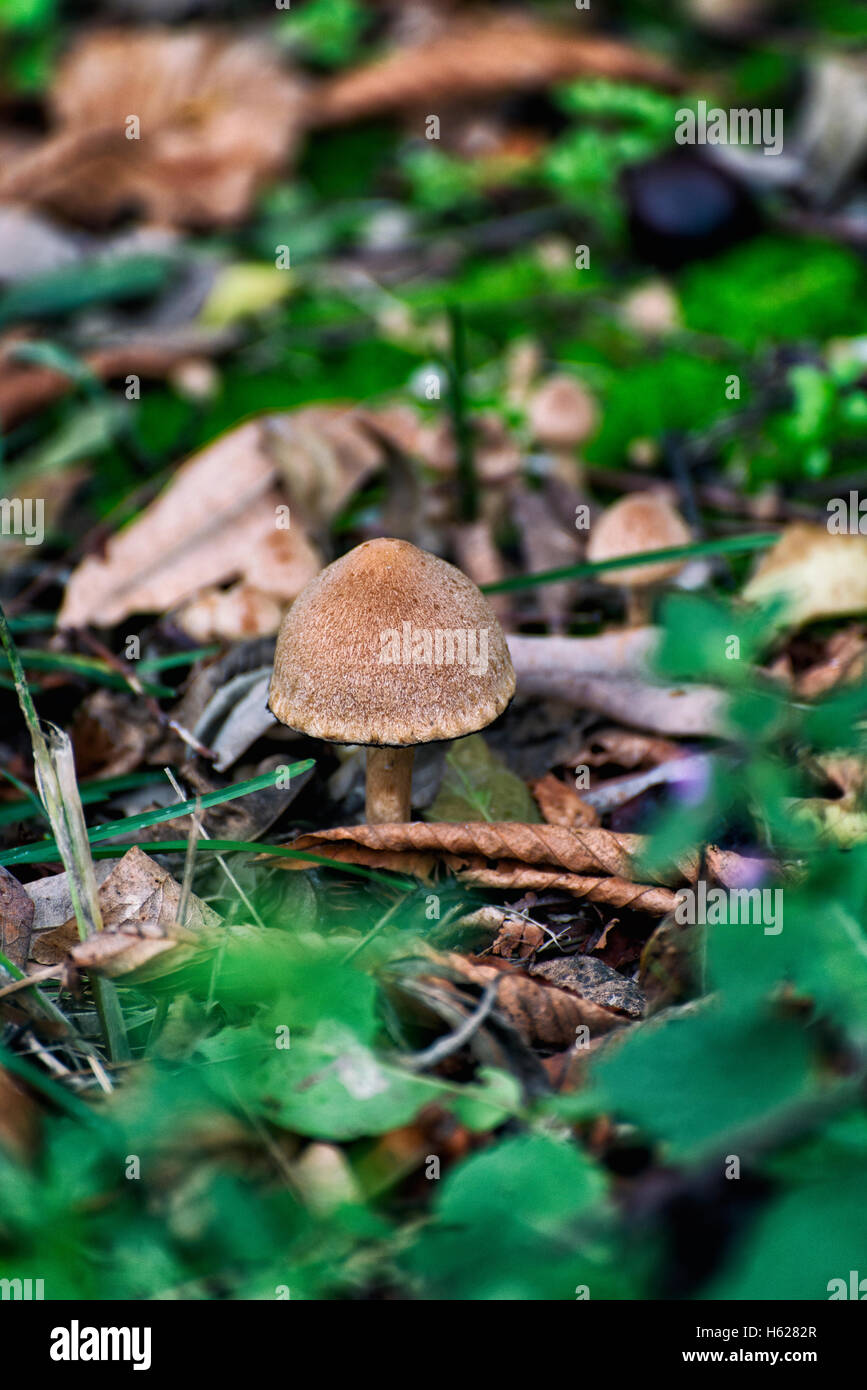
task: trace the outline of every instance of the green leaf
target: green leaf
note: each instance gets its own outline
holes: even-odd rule
[[[425,814],[428,820],[456,822],[485,820],[489,822],[510,821],[537,823],[542,819],[527,786],[492,753],[482,735],[475,734],[454,743],[446,759],[446,769],[440,789],[434,802]]]
[[[253,1047],[236,1067],[235,1082],[247,1105],[270,1122],[321,1140],[350,1140],[383,1133],[410,1122],[422,1107],[446,1091],[442,1083],[413,1075],[394,1063],[383,1061],[355,1028],[328,1018],[321,1020],[309,1036],[291,1037],[291,1046],[283,1049],[260,1039],[262,1035],[243,1030]],[[232,1050],[234,1040],[219,1038],[220,1050]],[[214,1058],[214,1045],[205,1045],[206,1056]],[[235,1045],[245,1035],[234,1032]]]
[[[689,1015],[663,1019],[632,1027],[623,1041],[606,1048],[595,1067],[593,1079],[613,1110],[667,1144],[674,1158],[694,1156],[720,1143],[725,1136],[789,1102],[805,1097],[809,1092],[809,1047],[800,1023],[716,1006]]]
[[[864,1299],[867,1287],[859,1288],[861,1278],[867,1279],[867,1206],[864,1201],[864,1174],[867,1163],[867,1136],[862,1115],[839,1121],[824,1136],[791,1152],[783,1170],[788,1188],[772,1199],[737,1246],[725,1269],[704,1292],[706,1298],[732,1300],[827,1300],[832,1297]],[[851,1289],[851,1271],[856,1271],[854,1295]]]
[[[464,1095],[458,1095],[452,1104],[452,1108],[458,1120],[473,1131],[480,1132],[494,1128],[518,1112],[522,1100],[520,1084],[512,1074],[495,1068],[482,1068],[477,1078],[475,1087]],[[484,1087],[484,1096],[478,1095],[480,1082]]]
[[[596,1165],[574,1144],[539,1135],[512,1138],[471,1157],[446,1176],[434,1201],[435,1218],[408,1255],[407,1265],[421,1280],[427,1297],[467,1300],[574,1300],[577,1286],[588,1286],[590,1299],[626,1296],[631,1274],[613,1255],[606,1229],[605,1180]]]

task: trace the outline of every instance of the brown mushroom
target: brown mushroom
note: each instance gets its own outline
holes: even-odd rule
[[[691,539],[689,528],[680,514],[665,497],[657,493],[633,493],[622,498],[605,510],[592,527],[587,549],[587,558],[592,562],[604,561],[635,553],[672,548],[687,545]],[[638,626],[650,621],[651,594],[654,587],[677,574],[683,567],[683,560],[669,560],[610,570],[599,575],[601,582],[624,587],[627,592],[627,621],[630,626]]]
[[[556,451],[570,450],[583,443],[592,435],[598,425],[598,413],[595,399],[575,378],[562,373],[551,376],[538,387],[529,402],[528,415],[531,434],[541,445]]]
[[[364,542],[326,568],[306,585],[285,616],[278,638],[268,707],[281,722],[311,736],[336,743],[367,745],[366,815],[371,825],[409,820],[414,745],[453,739],[486,727],[504,710],[514,693],[515,677],[505,637],[486,598],[459,569],[407,542],[390,538]]]

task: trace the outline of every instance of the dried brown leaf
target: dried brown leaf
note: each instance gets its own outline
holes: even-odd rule
[[[67,968],[64,975],[65,982],[71,985],[76,972],[80,970],[94,971],[109,978],[119,978],[141,970],[160,956],[177,948],[180,942],[180,936],[147,936],[133,930],[124,930],[100,933],[72,946],[66,957]]]
[[[30,937],[35,914],[34,903],[21,883],[4,868],[0,867],[0,951],[20,969],[24,969],[29,955]]]
[[[475,886],[493,888],[503,891],[522,890],[561,890],[585,901],[661,916],[674,910],[678,900],[676,894],[669,888],[635,883],[617,876],[598,877],[554,870],[529,868],[523,865],[505,862],[495,868],[470,867],[458,874],[462,881]]]
[[[803,699],[815,699],[841,683],[863,679],[867,662],[867,640],[862,626],[855,626],[830,634],[822,659],[799,675],[794,683],[796,694]]]
[[[547,26],[520,15],[479,14],[454,20],[443,33],[417,45],[398,49],[369,65],[336,77],[317,94],[314,103],[314,120],[325,123],[348,121],[385,111],[417,108],[422,101],[428,111],[445,104],[512,90],[539,88],[579,76],[594,76],[672,86],[678,81],[670,65],[648,53],[620,42]]]
[[[281,415],[265,415],[246,421],[188,459],[146,511],[109,541],[103,556],[88,556],[71,575],[58,620],[61,627],[108,626],[135,612],[162,612],[179,607],[178,622],[189,614],[192,631],[231,639],[275,632],[283,609],[319,570],[323,559],[306,532],[328,521],[386,454],[373,432],[398,428],[391,414],[315,406]],[[216,590],[233,579],[238,585],[221,596]]]
[[[744,856],[731,851],[723,850],[711,845],[705,850],[705,866],[708,873],[714,881],[727,888],[751,888],[766,884],[779,876],[779,866],[772,860],[765,858]]]
[[[529,1046],[550,1049],[560,1049],[575,1041],[577,1027],[586,1025],[592,1035],[602,1035],[624,1025],[625,1019],[618,1014],[583,998],[572,990],[563,989],[527,975],[523,970],[504,961],[483,964],[456,954],[449,954],[439,958],[451,972],[483,989],[495,980],[499,981],[495,1009],[503,1014]],[[437,978],[435,965],[430,978]]]
[[[0,1148],[22,1160],[32,1158],[38,1142],[40,1127],[40,1113],[39,1108],[29,1090],[7,1071],[0,1066]]]
[[[47,966],[70,958],[76,969],[96,969],[112,977],[127,974],[174,947],[181,941],[195,940],[193,933],[219,924],[219,916],[194,896],[190,897],[186,921],[180,930],[177,920],[181,889],[171,875],[138,847],[133,847],[120,859],[100,886],[98,897],[105,930],[81,942],[74,919],[38,937],[33,948],[32,959]]]
[[[503,911],[503,923],[491,948],[491,954],[499,957],[524,960],[532,958],[545,941],[545,934],[541,927],[522,918],[511,916]]]
[[[58,621],[61,627],[110,626],[133,612],[163,612],[191,598],[200,590],[240,575],[254,587],[288,602],[320,568],[320,558],[298,526],[281,529],[277,524],[283,499],[274,486],[274,464],[264,447],[262,422],[254,419],[231,431],[187,461],[143,515],[109,540],[104,556],[88,556],[70,577]]]
[[[629,769],[652,766],[683,756],[683,750],[679,744],[667,739],[616,727],[607,727],[596,730],[577,758],[576,765],[602,766],[612,764]]]
[[[593,826],[599,824],[599,814],[594,808],[583,801],[572,784],[561,780],[552,773],[548,773],[531,783],[530,788],[537,803],[547,823],[568,828]]]
[[[472,860],[489,861],[506,860],[511,864],[536,865],[572,873],[613,875],[629,879],[636,871],[636,861],[648,845],[645,836],[619,833],[597,827],[577,828],[509,822],[489,823],[414,822],[402,824],[341,827],[300,836],[290,847],[339,858],[344,848],[369,850],[378,855],[408,852],[448,856],[455,868]],[[694,881],[698,871],[697,858],[690,855],[660,881]],[[393,860],[388,867],[398,867]]]
[[[104,30],[84,38],[60,64],[52,94],[55,132],[8,167],[0,181],[0,197],[24,199],[89,224],[104,223],[133,208],[155,221],[175,225],[229,224],[245,214],[262,180],[277,172],[293,150],[301,128],[304,96],[299,82],[282,70],[266,46],[206,31],[154,29],[144,30]],[[129,116],[139,119],[139,138],[127,137]]]

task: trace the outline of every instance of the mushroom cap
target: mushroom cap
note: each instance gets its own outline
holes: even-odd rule
[[[563,373],[550,376],[535,392],[529,404],[528,413],[530,428],[533,438],[543,445],[552,448],[571,448],[586,441],[594,431],[598,422],[598,413],[595,400],[583,385],[572,377]]]
[[[459,569],[401,539],[377,539],[363,543],[333,563],[307,584],[287,612],[279,633],[268,704],[278,720],[313,737],[335,742],[380,746],[404,746],[459,737],[487,726],[505,709],[515,690],[515,677],[505,637],[488,601]]]
[[[604,511],[592,528],[587,549],[587,559],[593,562],[607,560],[628,554],[687,545],[691,539],[689,528],[680,514],[668,500],[660,494],[648,492],[626,495]],[[670,560],[603,572],[599,577],[601,581],[612,585],[637,586],[651,585],[672,577],[683,568],[684,561]]]

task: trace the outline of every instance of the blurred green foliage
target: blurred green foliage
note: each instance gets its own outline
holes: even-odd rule
[[[401,983],[428,965],[422,947],[461,944],[451,919],[478,901],[447,878],[414,893],[311,871],[286,875],[236,855],[237,870],[266,927],[250,924],[214,869],[200,869],[196,887],[224,905],[228,920],[203,956],[121,988],[138,1063],[112,1096],[83,1103],[26,1060],[0,1050],[0,1058],[46,1100],[43,1148],[31,1164],[0,1151],[0,1273],[44,1279],[48,1298],[233,1298],[397,1296],[496,1300],[653,1297],[668,1286],[669,1252],[656,1227],[632,1220],[625,1181],[584,1144],[587,1123],[607,1114],[645,1154],[646,1172],[686,1185],[723,1172],[732,1153],[766,1186],[764,1200],[689,1293],[693,1298],[817,1298],[864,1259],[867,1225],[862,1193],[867,1140],[862,1093],[867,1056],[867,844],[856,836],[847,850],[798,808],[817,790],[810,762],[820,753],[866,754],[867,685],[846,685],[818,700],[793,700],[783,686],[753,673],[779,642],[775,617],[726,598],[684,593],[665,603],[659,673],[673,682],[713,684],[728,697],[730,736],[705,779],[674,794],[653,819],[650,859],[658,864],[713,840],[782,859],[783,931],[729,922],[690,928],[699,969],[684,1007],[632,1027],[597,1050],[585,1089],[553,1096],[494,1065],[435,1072],[422,1060],[431,1030],[410,1025],[395,1002]],[[675,111],[695,100],[622,83],[582,80],[554,94],[559,128],[536,162],[469,161],[377,121],[311,135],[296,173],[264,193],[247,224],[212,239],[189,237],[188,254],[273,267],[276,245],[292,243],[292,298],[259,308],[218,365],[214,394],[192,400],[171,383],[149,382],[139,402],[121,403],[80,367],[94,316],[165,310],[177,267],[163,258],[113,261],[96,252],[70,275],[45,275],[3,290],[0,322],[37,324],[30,360],[68,372],[70,396],[3,437],[10,477],[97,460],[88,503],[101,519],[185,455],[251,414],[326,400],[369,401],[407,391],[422,363],[449,370],[443,310],[457,302],[467,315],[467,401],[524,428],[522,409],[507,397],[506,346],[531,338],[549,367],[571,363],[599,399],[600,426],[584,451],[591,464],[623,469],[637,440],[663,459],[671,436],[711,447],[712,466],[732,485],[789,485],[858,468],[866,417],[863,260],[849,247],[777,227],[669,276],[683,322],[649,334],[624,317],[623,298],[658,273],[627,242],[621,173],[670,146]],[[738,101],[782,102],[797,72],[791,52],[712,40],[645,0],[632,0],[623,20],[678,54],[686,72],[708,57]],[[444,819],[538,819],[527,789],[475,738],[455,743],[432,815]],[[276,38],[321,71],[366,58],[371,12],[356,0],[312,0],[274,21]],[[10,92],[42,93],[62,34],[55,0],[7,0],[0,10],[4,72]],[[435,1124],[470,1130],[470,1152],[444,1161],[442,1178],[389,1156],[384,1136],[413,1125],[426,1137]],[[409,272],[383,289],[336,272],[376,247],[384,219]],[[863,33],[863,5],[835,0],[808,17],[821,39]],[[296,1162],[310,1140],[326,1144],[340,1183],[314,1193],[299,1183]],[[575,270],[575,246],[591,238],[591,267]],[[383,488],[376,482],[358,505],[375,511]]]

